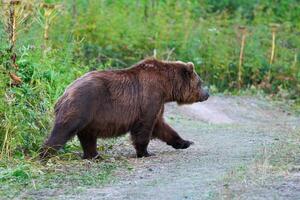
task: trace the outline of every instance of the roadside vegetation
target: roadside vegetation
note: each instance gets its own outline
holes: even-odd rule
[[[241,0],[237,1],[197,0],[139,0],[133,1],[121,0],[117,1],[109,0],[64,0],[60,1],[50,0],[1,0],[0,5],[1,18],[0,26],[0,196],[5,195],[12,197],[29,188],[43,187],[57,183],[58,176],[62,182],[70,175],[76,176],[81,184],[99,183],[105,181],[111,172],[118,164],[113,162],[93,163],[82,160],[72,152],[80,151],[79,142],[75,140],[64,148],[57,157],[45,164],[38,161],[37,155],[41,145],[51,129],[53,117],[53,107],[57,99],[63,92],[66,86],[75,79],[88,71],[127,67],[143,58],[152,56],[161,59],[191,61],[197,66],[197,71],[213,92],[227,92],[238,94],[246,90],[254,93],[258,92],[292,102],[295,109],[299,107],[300,77],[299,51],[300,43],[300,3],[296,0],[275,1]],[[87,181],[77,174],[82,170],[89,169],[92,164],[93,171],[86,172]],[[116,142],[111,141],[99,147],[103,152]]]
[[[300,153],[300,131],[294,127],[285,127],[286,134],[282,135],[277,133],[278,137],[273,145],[264,145],[259,151],[252,164],[239,166],[231,170],[227,174],[221,181],[222,189],[214,194],[217,198],[242,199],[250,196],[254,196],[258,198],[268,197],[274,199],[278,199],[278,193],[281,194],[280,198],[296,199],[300,196],[298,191],[299,185],[300,161],[299,157]]]

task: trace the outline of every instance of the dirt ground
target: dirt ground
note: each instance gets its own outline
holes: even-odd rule
[[[300,119],[294,115],[268,101],[251,97],[235,97],[217,96],[210,98],[207,102],[190,105],[178,106],[173,103],[166,105],[166,119],[180,134],[183,138],[196,142],[193,146],[185,150],[176,150],[159,141],[152,140],[148,150],[156,155],[148,158],[138,159],[134,157],[134,150],[131,145],[128,137],[120,139],[111,152],[112,156],[116,158],[121,155],[128,159],[130,170],[121,168],[114,175],[114,180],[105,186],[93,187],[85,187],[75,194],[67,194],[61,193],[56,196],[52,196],[53,199],[104,199],[117,200],[122,199],[131,200],[142,199],[152,200],[162,199],[166,200],[199,199],[300,199],[300,169],[294,171],[285,176],[275,176],[269,177],[265,172],[263,182],[255,181],[261,178],[261,173],[253,172],[252,181],[248,183],[246,176],[249,166],[254,166],[258,157],[267,149],[271,148],[284,140],[290,134],[300,130]]]

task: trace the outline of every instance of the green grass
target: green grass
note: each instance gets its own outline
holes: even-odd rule
[[[11,159],[2,159],[0,162],[0,196],[5,199],[20,198],[29,198],[33,195],[48,195],[54,192],[56,193],[73,194],[78,192],[87,187],[98,187],[115,179],[111,176],[115,170],[119,168],[126,168],[130,169],[125,159],[122,158],[112,159],[105,151],[111,149],[114,142],[114,140],[104,141],[98,146],[98,150],[101,154],[102,159],[96,160],[82,160],[80,156],[81,149],[77,140],[74,140],[56,156],[53,157],[46,161],[41,161],[36,157],[19,155],[21,156],[19,158]]]
[[[156,52],[157,58],[164,59],[190,61],[195,63],[197,71],[214,92],[237,94],[242,93],[236,89],[237,71],[240,43],[240,35],[237,29],[238,25],[246,25],[249,31],[246,43],[243,70],[243,89],[247,89],[253,94],[271,94],[286,99],[295,99],[294,110],[299,108],[300,77],[299,50],[300,41],[298,35],[300,30],[299,15],[300,7],[296,0],[278,1],[267,0],[261,1],[227,0],[222,2],[213,0],[196,1],[192,0],[141,1],[81,0],[46,0],[45,3],[54,3],[62,5],[56,12],[57,14],[50,26],[48,46],[46,51],[43,38],[44,30],[44,11],[39,5],[28,0],[28,9],[23,12],[28,18],[17,25],[17,41],[15,49],[19,70],[13,69],[9,47],[7,29],[7,15],[3,15],[4,5],[0,2],[1,17],[0,24],[0,158],[1,172],[0,186],[3,193],[9,194],[8,188],[13,191],[11,195],[17,194],[20,189],[39,187],[45,188],[51,184],[45,180],[45,184],[39,179],[46,177],[55,184],[55,177],[73,177],[72,173],[65,175],[50,171],[56,167],[45,166],[35,161],[38,151],[51,129],[53,121],[53,108],[56,101],[70,83],[88,71],[96,69],[119,68],[126,67]],[[280,24],[277,36],[275,62],[271,67],[268,62],[271,44],[271,36],[269,24],[274,22]],[[15,72],[23,81],[22,85],[11,88],[8,72]],[[67,166],[72,163],[78,163],[82,170],[83,162],[77,158],[67,159],[58,158]],[[62,152],[67,155],[74,150],[79,150],[78,145],[71,143]],[[270,88],[261,87],[269,70],[271,70]],[[101,163],[95,166],[101,168]]]
[[[294,58],[300,38],[296,34],[300,27],[298,21],[293,18],[298,15],[296,11],[291,12],[286,3],[277,2],[275,8],[270,0],[260,2],[253,0],[251,5],[243,1],[224,1],[222,5],[210,0],[200,2],[191,0],[187,1],[142,1],[138,3],[134,1],[119,1],[114,3],[108,0],[77,1],[75,5],[67,1],[48,1],[48,3],[62,3],[64,9],[56,9],[57,15],[50,26],[48,48],[45,52],[43,37],[44,26],[36,21],[44,21],[42,8],[37,6],[27,22],[18,24],[17,43],[15,49],[19,70],[13,69],[8,49],[7,34],[5,34],[5,25],[8,21],[0,21],[0,60],[0,137],[1,157],[12,157],[16,154],[34,155],[51,129],[53,117],[53,108],[55,102],[63,92],[67,85],[83,74],[94,69],[120,68],[127,67],[145,57],[152,56],[155,49],[157,58],[175,60],[194,61],[198,73],[215,92],[241,93],[236,89],[237,67],[239,52],[239,35],[236,29],[237,25],[247,25],[250,31],[247,40],[243,69],[243,88],[249,88],[253,93],[257,91],[268,92],[287,99],[298,97],[300,87],[299,80],[300,71],[298,57]],[[282,25],[278,33],[276,59],[272,67],[268,64],[270,45],[269,22],[276,22]],[[20,87],[9,87],[8,71],[14,72],[24,81]],[[270,67],[272,76],[271,83],[271,88],[263,88],[264,78]],[[298,4],[292,4],[294,0],[289,0],[295,11],[299,9]],[[269,9],[267,17],[264,9]],[[283,81],[278,77],[287,77]]]
[[[8,161],[0,167],[0,196],[7,199],[25,197],[36,192],[44,193],[45,195],[54,191],[59,192],[76,192],[79,188],[98,186],[108,182],[112,178],[111,175],[120,163],[107,162],[103,161],[99,162],[76,159],[78,160],[64,160],[56,158],[53,158],[45,164],[39,163],[38,161],[26,160],[21,159],[16,162]]]

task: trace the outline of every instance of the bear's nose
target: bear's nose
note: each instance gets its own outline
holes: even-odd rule
[[[205,90],[204,100],[207,100],[208,99],[210,95],[208,90]]]
[[[200,98],[200,102],[205,101],[209,98],[210,94],[209,96],[209,92],[208,89],[202,89],[200,95],[201,93]]]

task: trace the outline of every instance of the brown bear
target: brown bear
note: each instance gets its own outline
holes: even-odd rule
[[[154,59],[146,59],[127,69],[104,71],[93,71],[86,74],[76,80],[68,87],[55,105],[55,122],[50,136],[44,144],[41,156],[45,157],[57,150],[61,147],[74,136],[77,135],[82,146],[84,154],[82,158],[89,159],[97,157],[97,138],[107,138],[120,136],[130,132],[133,144],[136,151],[137,157],[146,157],[151,156],[146,149],[151,138],[157,138],[177,149],[186,149],[193,143],[183,139],[163,119],[164,103],[176,101],[179,104],[189,104],[207,100],[209,96],[208,92],[202,88],[202,81],[195,71],[193,63],[190,62],[186,63],[179,61],[174,62],[166,61],[161,61]]]

